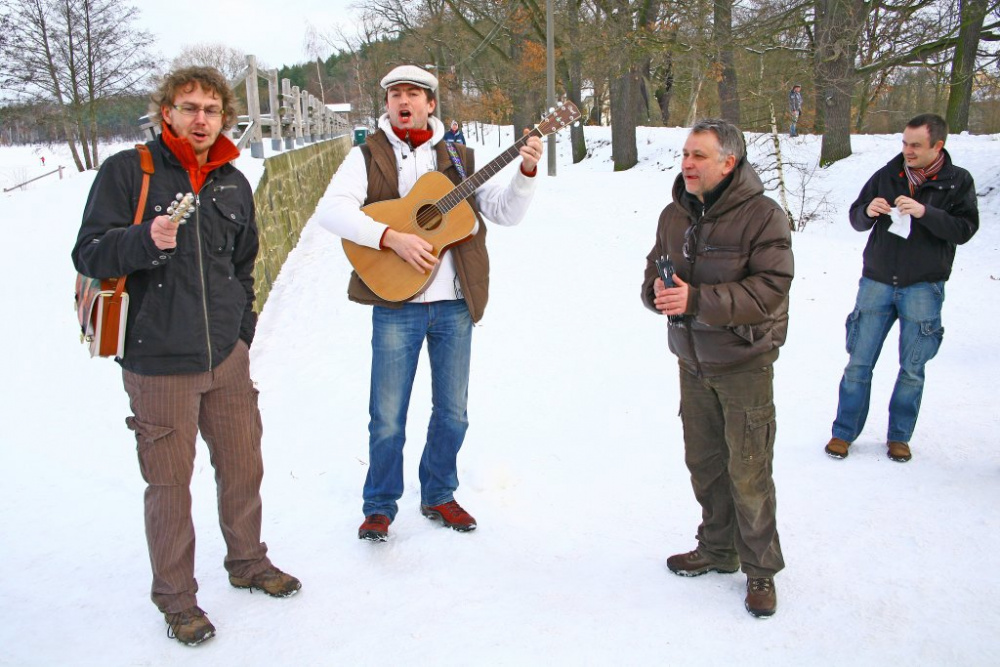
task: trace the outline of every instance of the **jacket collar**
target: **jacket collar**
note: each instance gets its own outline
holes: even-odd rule
[[[717,218],[753,197],[763,194],[764,190],[762,182],[745,156],[729,176],[706,197],[705,214],[710,213],[713,218]],[[690,215],[694,215],[698,213],[697,207],[692,207],[692,202],[701,205],[697,198],[688,194],[684,185],[683,172],[675,180],[672,193],[674,202]]]

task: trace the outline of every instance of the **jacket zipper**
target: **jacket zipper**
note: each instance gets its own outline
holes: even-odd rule
[[[689,284],[695,275],[696,262],[698,255],[698,248],[700,228],[698,226],[704,218],[703,211],[701,215],[697,220],[692,217],[692,225],[696,227],[696,231],[692,235],[693,249],[692,247],[691,271]],[[697,372],[696,377],[703,378],[703,373],[699,358],[695,344],[695,340],[692,329],[691,322],[694,318],[693,314],[692,316],[685,316],[687,321],[685,322],[688,337]]]
[[[211,371],[213,362],[211,340],[208,305],[207,300],[207,287],[205,279],[202,238],[200,226],[200,192],[204,190],[214,179],[205,182],[195,199],[196,205],[196,216],[195,214],[199,273],[202,292],[201,294],[206,337],[208,364],[207,371]]]

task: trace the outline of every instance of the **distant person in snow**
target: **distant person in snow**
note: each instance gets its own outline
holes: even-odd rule
[[[385,542],[404,490],[403,457],[408,407],[421,349],[426,339],[432,379],[432,410],[419,470],[421,514],[455,530],[467,533],[478,526],[474,518],[454,500],[458,482],[457,457],[468,427],[467,411],[473,325],[483,316],[489,294],[489,261],[486,244],[486,219],[505,227],[521,222],[535,194],[537,164],[543,152],[541,140],[533,136],[519,149],[521,163],[506,186],[492,180],[477,188],[471,202],[478,226],[469,238],[436,256],[434,246],[422,236],[369,217],[361,206],[406,197],[424,174],[436,170],[456,185],[474,172],[474,152],[463,145],[444,142],[445,127],[433,114],[436,105],[437,77],[417,66],[405,65],[394,68],[382,80],[387,109],[366,144],[351,150],[336,173],[317,212],[320,225],[356,245],[379,251],[376,255],[393,263],[403,260],[415,273],[432,275],[425,287],[409,300],[389,301],[380,297],[353,271],[348,288],[349,300],[372,306],[372,366],[370,390],[369,464],[363,492],[364,521],[357,532],[360,539]]]
[[[789,130],[789,137],[797,137],[797,125],[802,111],[803,101],[803,97],[801,93],[801,85],[795,84],[789,93],[789,112],[791,119]]]
[[[444,134],[444,141],[449,141],[465,145],[466,143],[465,137],[460,128],[457,120],[452,120],[451,122],[450,129]]]
[[[794,274],[789,221],[779,205],[764,195],[762,182],[748,161],[742,131],[723,120],[708,119],[696,123],[684,144],[681,171],[673,184],[672,201],[660,215],[654,244],[648,256],[641,295],[646,307],[669,318],[667,335],[670,350],[678,357],[685,458],[695,496],[703,510],[695,550],[669,557],[666,566],[677,575],[691,577],[711,572],[733,573],[741,569],[747,577],[745,607],[755,617],[774,615],[777,602],[774,575],[785,567],[776,526],[776,495],[771,473],[777,418],[773,398],[773,366],[787,333],[789,291]]]
[[[841,379],[837,413],[825,451],[833,458],[847,458],[850,446],[862,434],[869,408],[873,370],[892,324],[899,319],[899,372],[889,404],[887,455],[892,461],[905,462],[911,459],[910,441],[915,428],[923,392],[925,364],[937,354],[944,332],[941,316],[946,287],[958,245],[969,241],[980,227],[976,190],[971,173],[953,164],[949,153],[944,149],[948,128],[945,120],[936,114],[921,114],[910,120],[902,132],[902,151],[870,178],[849,210],[850,224],[859,232],[871,230],[863,256],[863,268],[854,309],[846,321],[847,351],[851,357]]]
[[[153,577],[151,598],[166,618],[168,635],[187,645],[197,645],[215,635],[215,628],[196,603],[195,542],[190,489],[199,432],[208,446],[217,484],[219,519],[228,552],[224,562],[232,587],[257,588],[276,598],[298,592],[301,582],[272,565],[261,537],[262,429],[256,390],[250,376],[249,351],[255,332],[253,269],[259,246],[252,189],[246,178],[231,163],[240,152],[222,132],[236,123],[235,97],[224,76],[212,67],[189,67],[167,74],[151,99],[151,118],[162,125],[162,135],[146,144],[155,167],[141,224],[132,224],[142,178],[137,150],[122,151],[105,161],[94,180],[72,258],[79,273],[102,279],[127,275],[130,304],[123,357],[119,358],[133,415],[125,420],[136,439],[140,472],[147,484],[145,495],[145,526]],[[178,192],[201,194],[192,218],[182,226],[163,213]]]

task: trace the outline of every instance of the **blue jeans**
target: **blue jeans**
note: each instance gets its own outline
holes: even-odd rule
[[[403,492],[403,453],[407,412],[421,348],[427,339],[432,381],[432,411],[419,470],[422,505],[436,505],[453,500],[458,484],[457,457],[468,427],[467,405],[471,355],[472,319],[464,299],[426,303],[408,303],[397,309],[375,306],[373,310],[372,365],[370,397],[369,452],[369,468],[363,491],[363,510],[365,515],[382,514],[393,519],[397,511],[397,502]]]
[[[937,354],[944,334],[940,316],[945,295],[944,281],[918,283],[905,287],[895,287],[861,277],[855,309],[846,320],[847,350],[851,356],[840,383],[838,412],[832,428],[832,435],[851,443],[859,436],[864,427],[869,408],[873,370],[889,330],[898,318],[900,324],[899,355],[899,371],[890,401],[887,440],[909,443],[915,426],[923,393],[925,364]]]

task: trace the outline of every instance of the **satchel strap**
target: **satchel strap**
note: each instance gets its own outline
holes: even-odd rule
[[[140,160],[140,166],[143,173],[142,182],[139,199],[133,222],[136,225],[141,223],[142,219],[142,215],[144,211],[148,194],[150,177],[155,171],[152,157],[148,147],[144,144],[137,144],[135,147],[138,153]],[[119,299],[124,291],[126,276],[117,277],[113,299]]]

